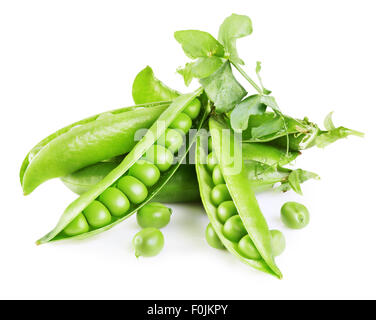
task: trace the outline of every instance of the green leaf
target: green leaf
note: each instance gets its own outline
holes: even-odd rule
[[[182,31],[178,31],[174,33],[175,39],[181,44],[184,51],[186,55],[190,58],[194,59],[202,57],[208,57],[212,56],[223,57],[224,55],[224,49],[222,45],[211,35],[209,33],[197,30],[184,30]]]
[[[260,83],[262,90],[263,94],[268,95],[272,93],[273,92],[269,90],[264,87],[260,73],[261,71],[261,63],[262,62],[258,61],[256,63],[256,73]]]
[[[324,121],[324,125],[325,129],[329,131],[335,129],[334,123],[333,123],[332,119],[333,111],[329,113],[326,117]]]
[[[151,67],[148,66],[141,71],[140,71],[133,82],[132,93],[133,98],[136,104],[148,103],[152,102],[163,101],[170,101],[180,95],[179,92],[176,91],[163,84],[162,82],[155,77],[153,71]]]
[[[251,115],[263,114],[266,109],[266,105],[261,102],[261,95],[253,95],[248,97],[242,101],[237,105],[235,107],[231,114],[231,126],[233,130],[240,130],[242,131],[248,128],[248,120]]]
[[[352,135],[360,137],[364,137],[364,133],[346,128],[341,126],[329,131],[321,133],[316,137],[315,141],[315,145],[320,148],[323,148],[332,143],[340,139],[342,139]]]
[[[197,59],[196,61],[192,63],[192,73],[195,78],[199,78],[200,79],[208,77],[218,70],[223,64],[223,59],[214,56],[212,57],[206,57]]]
[[[177,72],[181,75],[182,75],[186,86],[189,86],[193,78],[192,69],[192,63],[186,63],[185,67],[183,69],[182,67],[177,69]]]
[[[283,182],[276,190],[285,192],[291,189],[295,191],[297,193],[301,195],[302,195],[301,184],[308,180],[313,179],[320,179],[320,177],[315,173],[308,171],[300,169],[296,169],[296,170],[291,171],[288,177],[287,181]]]
[[[230,60],[234,62],[239,64],[244,65],[244,61],[239,58],[236,47],[236,40],[249,35],[253,32],[251,19],[247,16],[243,15],[232,14],[232,15],[226,18],[220,27],[218,39],[223,45],[226,51],[226,55],[229,56]]]
[[[206,78],[201,79],[200,82],[204,88],[206,93],[211,101],[215,104],[217,113],[222,113],[227,112],[233,109],[235,105],[241,101],[243,97],[245,97],[247,93],[245,90],[235,78],[232,72],[232,70],[229,62],[227,61],[214,73],[210,76]]]
[[[252,128],[252,136],[254,139],[258,139],[284,130],[284,121],[282,117],[277,116],[265,122],[259,126],[254,128]]]
[[[271,96],[262,96],[261,101],[263,103],[269,107],[277,113],[280,113],[281,111],[277,103],[275,98]]]

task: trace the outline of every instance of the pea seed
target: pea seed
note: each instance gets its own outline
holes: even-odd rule
[[[192,125],[192,121],[190,117],[186,114],[184,113],[180,113],[174,120],[170,125],[170,128],[175,129],[181,130],[185,135],[187,134]]]
[[[118,182],[118,187],[128,198],[132,203],[137,204],[142,203],[146,198],[148,194],[148,191],[144,184],[139,180],[132,176],[126,176],[121,178]]]
[[[113,187],[110,187],[102,193],[99,198],[99,201],[103,203],[114,217],[120,217],[126,214],[126,213],[129,209],[130,205],[128,198],[118,189]]]
[[[198,99],[194,99],[184,110],[183,112],[186,114],[193,120],[197,118],[200,112],[201,108],[201,104],[199,100]]]
[[[164,147],[159,145],[153,145],[146,153],[145,155],[145,159],[155,164],[161,172],[167,171],[171,166],[173,162],[173,156],[171,152]]]
[[[214,205],[217,206],[222,203],[222,202],[231,200],[231,197],[228,190],[226,185],[224,184],[218,184],[220,185],[216,185],[211,191],[211,199]]]
[[[224,201],[218,206],[217,211],[217,217],[219,221],[223,224],[231,217],[237,214],[237,210],[233,201]]]
[[[215,185],[222,184],[226,183],[221,172],[219,165],[216,165],[213,170],[212,175],[212,179]]]
[[[208,244],[212,247],[216,249],[223,249],[225,248],[217,234],[212,226],[212,225],[213,224],[209,223],[206,229],[205,236],[206,234],[206,240]]]
[[[214,169],[214,168],[218,163],[218,161],[216,157],[213,152],[209,154],[207,158],[207,167],[211,173]]]
[[[273,254],[274,256],[278,256],[282,254],[285,249],[286,245],[285,237],[284,237],[283,233],[278,230],[272,230],[270,231],[271,235],[272,247]]]
[[[91,226],[95,228],[99,228],[109,224],[111,221],[111,215],[107,208],[100,202],[96,200],[94,200],[83,212],[88,222]]]
[[[162,232],[155,228],[147,228],[142,230],[135,235],[133,239],[133,244],[135,251],[136,257],[142,256],[147,257],[157,256],[163,248],[164,244],[164,238]]]
[[[235,216],[230,217],[226,222],[223,227],[223,233],[225,237],[229,240],[234,242],[238,242],[243,236],[247,235],[247,232],[239,215],[235,215]]]
[[[162,136],[157,140],[157,144],[165,147],[169,150],[174,154],[175,153],[180,149],[183,144],[183,136],[176,130],[168,128]]]
[[[82,213],[80,213],[80,214],[76,216],[76,218],[72,220],[68,226],[64,229],[64,234],[66,234],[68,236],[73,236],[85,233],[89,231],[89,226],[86,220],[86,219]]]
[[[248,259],[257,260],[261,259],[261,256],[258,251],[253,242],[249,236],[250,235],[246,235],[239,241],[238,246],[238,252],[243,256]]]
[[[157,202],[152,202],[147,204],[143,207],[137,212],[137,222],[141,228],[147,228],[152,227],[160,229],[166,226],[170,222],[171,210],[161,203]]]
[[[299,203],[295,202],[287,202],[282,206],[281,211],[281,219],[284,224],[288,227],[294,229],[301,229],[307,226],[310,220],[310,217],[308,209],[303,205]]]
[[[134,177],[141,181],[145,186],[150,187],[157,183],[160,177],[160,172],[158,168],[153,164],[147,161],[143,160],[140,160],[133,164],[133,165],[129,170],[129,175]]]

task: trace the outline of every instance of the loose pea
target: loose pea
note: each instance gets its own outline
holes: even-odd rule
[[[159,180],[160,176],[160,172],[158,168],[153,164],[147,161],[143,160],[140,160],[133,164],[129,171],[129,175],[134,177],[141,181],[145,186],[150,187],[154,185]]]
[[[141,228],[147,228],[152,227],[160,229],[166,226],[170,222],[170,218],[172,210],[161,203],[157,202],[152,202],[147,204],[143,207],[137,212],[137,222]]]
[[[253,242],[249,236],[250,235],[246,235],[239,241],[238,246],[238,250],[241,255],[248,259],[257,260],[261,259],[261,256],[258,251]]]
[[[229,240],[234,242],[238,242],[243,236],[247,235],[247,232],[239,215],[235,215],[235,216],[230,217],[225,223],[223,227],[223,233],[225,237]]]
[[[169,150],[174,154],[175,153],[180,149],[183,144],[183,136],[176,130],[168,128],[162,136],[157,140],[157,144],[158,144],[165,147]]]
[[[142,256],[146,257],[150,257],[155,256],[163,249],[164,243],[164,239],[163,235],[159,229],[153,228],[147,228],[142,230],[135,235],[133,239],[133,245],[135,252],[136,257]]]
[[[211,173],[214,169],[214,168],[218,163],[218,161],[216,157],[213,152],[209,154],[207,158],[207,167]]]
[[[274,256],[278,256],[282,254],[285,249],[286,245],[285,238],[283,234],[283,233],[278,230],[272,230],[270,231],[271,235],[272,247],[273,254]]]
[[[184,110],[183,112],[189,116],[192,120],[196,119],[200,112],[201,106],[201,104],[199,100],[198,99],[194,99]]]
[[[153,145],[146,153],[145,155],[145,159],[153,163],[157,166],[159,170],[163,172],[168,170],[171,166],[173,162],[173,155],[169,150],[162,146],[158,145]]]
[[[222,243],[214,229],[211,223],[209,223],[206,229],[206,234],[205,232],[207,244],[208,243],[211,247],[218,249],[224,249],[224,247]]]
[[[190,117],[186,114],[184,113],[180,113],[174,120],[170,125],[170,128],[175,129],[181,130],[185,135],[187,134],[192,125],[192,121]]]
[[[144,184],[139,180],[132,176],[126,176],[121,178],[118,182],[118,188],[127,196],[131,203],[138,204],[145,200],[148,194],[148,191]]]
[[[281,211],[281,219],[284,224],[288,227],[294,229],[301,229],[307,226],[310,220],[310,217],[308,209],[303,205],[299,203],[295,202],[287,202],[282,206]]]
[[[222,203],[222,202],[231,200],[231,197],[228,190],[226,185],[224,184],[218,184],[220,185],[216,185],[211,191],[211,199],[214,205],[217,206]]]
[[[68,226],[64,229],[64,233],[68,236],[73,236],[85,233],[89,231],[89,226],[86,220],[86,219],[82,213],[80,213],[76,218],[72,220]]]
[[[100,202],[96,200],[94,200],[83,212],[88,222],[91,226],[95,228],[99,228],[109,224],[111,221],[111,215],[107,208]]]
[[[212,178],[215,185],[222,184],[226,183],[221,172],[219,165],[216,165],[213,170],[212,174]]]
[[[213,149],[212,144],[212,138],[211,135],[208,139],[208,152],[211,153]]]
[[[217,211],[217,217],[219,221],[223,224],[231,217],[237,214],[237,210],[233,201],[224,201],[218,206]]]
[[[126,213],[129,209],[130,205],[128,198],[118,189],[113,187],[110,187],[102,193],[99,198],[99,201],[104,204],[113,216],[120,217],[126,214]]]

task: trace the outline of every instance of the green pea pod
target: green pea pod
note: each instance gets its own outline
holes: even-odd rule
[[[185,152],[177,156],[177,162],[168,170],[162,174],[156,185],[150,188],[147,196],[142,203],[136,205],[132,205],[131,210],[124,216],[120,218],[112,217],[111,223],[103,227],[95,229],[91,228],[89,231],[79,235],[68,237],[63,231],[76,217],[106,190],[119,180],[131,167],[137,161],[149,150],[158,138],[162,136],[166,129],[171,123],[194,98],[202,93],[202,89],[198,89],[194,93],[182,95],[175,99],[172,103],[159,117],[144,136],[128,154],[121,163],[102,180],[69,205],[64,212],[55,228],[41,239],[37,241],[37,245],[53,241],[71,238],[86,238],[90,236],[95,235],[111,228],[124,220],[136,212],[156,195],[172,176],[176,171],[186,155],[195,139],[190,139],[186,146]],[[207,110],[202,110],[202,113],[195,122],[195,128],[200,129],[207,114]]]
[[[197,144],[196,155],[196,168],[200,189],[201,196],[203,203],[212,225],[220,239],[229,252],[233,254],[243,262],[257,269],[275,276],[282,279],[282,275],[275,263],[272,250],[270,231],[257,203],[252,186],[249,183],[245,165],[242,165],[238,173],[232,172],[233,157],[227,152],[232,149],[232,155],[241,153],[241,141],[234,139],[233,133],[229,130],[230,134],[226,134],[223,130],[228,128],[225,122],[212,118],[209,121],[209,126],[213,139],[213,149],[218,159],[228,190],[246,230],[262,259],[260,260],[253,260],[244,258],[238,251],[237,244],[227,239],[222,232],[223,226],[217,218],[216,211],[216,207],[211,200],[211,191],[214,186],[211,177],[205,167],[205,163],[206,155],[200,138]],[[232,144],[232,148],[228,147]]]
[[[72,124],[60,130],[49,136],[36,145],[27,155],[22,165],[20,172],[20,178],[22,187],[25,195],[30,193],[43,182],[53,178],[64,176],[89,165],[129,152],[135,145],[134,137],[137,130],[150,127],[161,114],[169,106],[169,102],[153,103],[132,107],[124,108],[100,114],[91,117]]]
[[[183,202],[199,202],[200,198],[194,165],[186,165],[182,164],[173,176],[153,199],[153,201],[174,203]],[[72,191],[80,195],[84,193],[104,178],[108,174],[119,165],[121,161],[117,160],[112,160],[114,161],[102,162],[89,166],[69,175],[61,178],[62,182]]]

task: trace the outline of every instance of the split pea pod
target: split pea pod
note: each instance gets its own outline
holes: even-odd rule
[[[135,135],[139,129],[149,128],[168,107],[170,102],[162,102],[160,103],[153,103],[132,107],[124,108],[96,115],[92,117],[74,123],[60,130],[49,136],[36,145],[27,155],[22,165],[20,172],[20,179],[24,194],[29,194],[42,183],[50,179],[67,175],[80,169],[103,160],[124,154],[130,151],[136,143],[135,139]]]
[[[257,269],[281,278],[282,274],[275,263],[274,258],[272,245],[271,234],[265,219],[261,212],[254,194],[254,191],[247,178],[246,167],[243,163],[242,159],[233,156],[241,153],[241,141],[236,138],[225,122],[220,119],[211,118],[209,121],[209,126],[212,137],[213,152],[215,153],[225,183],[215,185],[212,178],[210,170],[205,163],[205,159],[207,156],[203,148],[200,136],[198,140],[196,152],[196,168],[202,200],[212,226],[221,241],[228,251],[247,264]],[[243,255],[239,249],[239,242],[244,236],[249,236],[250,241],[258,255],[256,259],[250,259]],[[226,217],[226,213],[222,214],[223,221],[218,215],[218,210],[224,203],[228,203],[232,205],[233,210]],[[223,210],[231,211],[231,206]]]
[[[68,206],[54,229],[41,239],[37,241],[38,244],[70,238],[85,238],[99,233],[109,229],[127,218],[137,211],[158,193],[176,171],[193,143],[195,139],[190,139],[186,145],[183,153],[176,155],[175,164],[172,164],[173,156],[168,149],[155,143],[183,112],[187,106],[191,103],[202,93],[202,89],[198,89],[194,93],[178,96],[153,124],[144,136],[128,154],[121,163],[102,180]],[[131,175],[131,169],[140,161],[146,166],[150,174],[143,178]],[[208,113],[204,105],[197,119],[191,119],[194,129],[200,129]],[[121,214],[117,215],[112,214],[110,204],[121,207]],[[150,187],[146,187],[149,181],[154,180],[155,175],[159,176],[156,183]],[[148,162],[151,155],[158,159],[157,163]],[[71,228],[76,226],[78,221],[81,228]],[[140,159],[145,155],[146,161]],[[155,150],[162,150],[155,154]],[[86,219],[87,226],[82,219]]]

